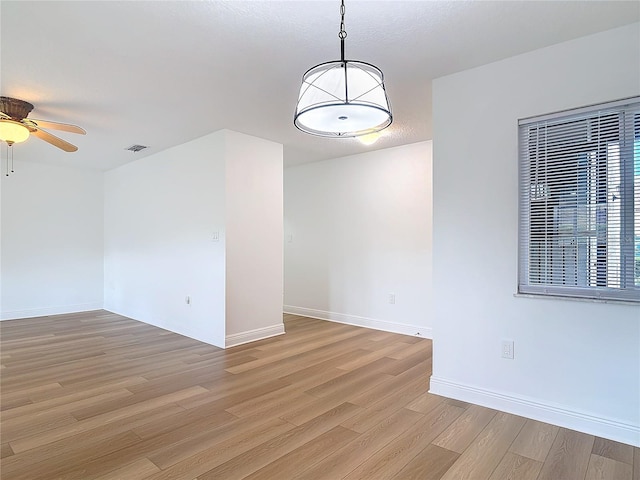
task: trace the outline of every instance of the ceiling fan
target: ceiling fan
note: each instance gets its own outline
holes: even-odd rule
[[[0,140],[4,141],[10,146],[16,143],[25,141],[31,134],[67,152],[75,152],[78,148],[74,145],[44,130],[45,129],[57,130],[79,134],[86,134],[86,131],[78,126],[56,122],[32,119],[26,118],[34,107],[31,103],[10,97],[0,96]]]

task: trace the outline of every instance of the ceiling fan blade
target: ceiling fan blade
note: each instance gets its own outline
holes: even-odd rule
[[[74,152],[78,150],[76,146],[71,144],[60,138],[45,131],[39,129],[35,129],[30,132],[37,137],[67,152]]]
[[[29,118],[29,120],[36,124],[36,126],[44,128],[49,129],[64,131],[72,133],[81,134],[86,134],[85,130],[78,126],[69,124],[33,119]]]

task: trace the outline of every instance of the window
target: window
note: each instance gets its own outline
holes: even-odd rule
[[[519,121],[519,183],[520,199],[519,244],[519,293],[602,299],[640,301],[640,97]]]

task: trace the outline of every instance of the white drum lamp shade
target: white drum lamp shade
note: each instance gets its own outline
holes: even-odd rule
[[[344,59],[345,41],[347,35],[344,29],[344,0],[341,1],[341,29],[338,35],[341,43],[341,59],[316,65],[304,73],[294,116],[294,125],[303,132],[323,137],[356,137],[381,131],[392,123],[393,118],[384,84],[384,76],[380,69],[368,63]]]
[[[354,137],[382,130],[391,124],[392,116],[383,81],[383,74],[377,67],[363,62],[353,61],[336,61],[320,64],[310,69],[304,74],[294,119],[295,126],[306,133],[322,136]]]

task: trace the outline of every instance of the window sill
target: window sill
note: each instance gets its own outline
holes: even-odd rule
[[[628,300],[608,299],[596,299],[577,297],[553,295],[522,293],[515,293],[512,295],[516,298],[527,298],[549,300],[556,300],[571,301],[591,303],[626,305],[639,307],[640,303],[638,302]]]

